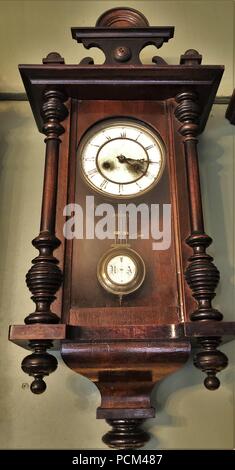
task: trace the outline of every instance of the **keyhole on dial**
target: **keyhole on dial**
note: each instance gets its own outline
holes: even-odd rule
[[[111,164],[107,161],[105,161],[104,163],[103,161],[102,167],[105,169],[110,169],[111,168]]]

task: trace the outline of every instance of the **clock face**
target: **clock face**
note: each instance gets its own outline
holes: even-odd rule
[[[131,257],[127,255],[123,254],[118,255],[113,257],[107,264],[107,272],[112,282],[117,284],[124,285],[128,284],[134,279],[136,275],[137,267],[135,263]]]
[[[145,276],[145,265],[143,260],[137,252],[127,246],[117,245],[104,253],[100,260],[97,267],[97,276],[100,283],[105,290],[117,295],[126,295],[137,290],[143,283]]]
[[[165,151],[164,146],[160,137],[146,125],[134,119],[129,119],[112,118],[101,122],[92,127],[87,133],[82,140],[78,150],[82,174],[86,181],[93,189],[111,197],[122,198],[131,197],[140,195],[153,188],[161,176],[164,167],[165,159]]]

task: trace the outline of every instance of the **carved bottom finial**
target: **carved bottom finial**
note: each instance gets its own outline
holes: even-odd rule
[[[218,389],[220,385],[220,381],[216,376],[216,374],[226,368],[228,364],[228,359],[226,355],[217,349],[217,347],[221,342],[220,338],[216,337],[209,338],[200,338],[199,343],[202,348],[196,355],[194,359],[194,365],[201,370],[207,374],[207,376],[204,381],[204,384],[207,389],[212,391]]]
[[[140,428],[141,424],[146,420],[142,419],[107,419],[106,422],[111,425],[113,429],[109,431],[103,436],[102,441],[107,445],[112,448],[119,449],[131,449],[140,448],[144,446],[150,439],[150,435],[146,432]]]
[[[43,377],[48,375],[56,370],[57,366],[57,359],[53,356],[47,353],[47,349],[50,349],[52,346],[52,341],[48,340],[33,340],[29,342],[30,348],[34,350],[34,352],[23,359],[21,367],[23,371],[34,378],[30,388],[33,394],[42,394],[46,389],[46,384],[43,379]]]

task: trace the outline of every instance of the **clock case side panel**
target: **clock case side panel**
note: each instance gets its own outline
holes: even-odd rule
[[[185,274],[189,259],[191,255],[191,249],[186,241],[191,234],[189,200],[187,174],[184,147],[183,139],[179,131],[180,124],[175,117],[176,104],[175,99],[168,99],[168,112],[170,143],[171,152],[170,150],[172,173],[171,185],[173,193],[172,194],[172,209],[174,212],[176,249],[178,254],[177,259],[177,270],[180,296],[181,318],[184,323],[190,322],[190,314],[196,307],[196,302],[192,295],[192,292],[185,278]]]
[[[58,188],[56,223],[57,231],[62,241],[61,245],[58,251],[58,255],[60,263],[63,267],[63,284],[60,290],[56,307],[59,309],[61,317],[61,322],[66,325],[69,321],[70,295],[71,292],[70,283],[72,275],[72,269],[71,265],[73,245],[72,240],[66,239],[64,235],[64,225],[67,219],[64,213],[65,206],[74,202],[75,183],[76,171],[75,167],[76,161],[76,148],[73,143],[77,140],[77,129],[78,101],[75,99],[70,99],[70,119],[65,146],[62,142],[60,165],[59,167]]]
[[[65,219],[64,214],[63,216],[64,208],[67,203],[69,189],[68,186],[70,169],[69,171],[70,159],[70,148],[71,134],[73,130],[73,125],[72,125],[74,117],[76,118],[75,107],[75,102],[69,98],[66,104],[68,111],[68,117],[63,123],[65,131],[60,137],[61,142],[59,155],[58,176],[57,198],[56,207],[56,234],[60,242],[60,246],[55,250],[55,255],[59,261],[59,266],[63,274],[63,283],[58,292],[55,300],[53,303],[53,308],[55,312],[61,320],[61,323],[64,323],[63,312],[63,302],[66,297],[65,291],[66,281],[64,274],[67,257],[66,256],[66,242],[63,231]]]

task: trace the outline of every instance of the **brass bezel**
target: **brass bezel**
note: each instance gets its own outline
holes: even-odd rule
[[[146,273],[145,263],[140,255],[134,250],[126,246],[120,245],[115,246],[104,253],[100,259],[97,266],[97,277],[99,282],[104,289],[112,294],[120,296],[127,295],[137,290],[141,286],[144,281]],[[134,263],[136,267],[136,276],[129,283],[124,285],[113,282],[110,278],[107,272],[107,266],[110,260],[119,255],[123,255],[130,257]]]
[[[79,161],[80,171],[83,179],[89,187],[93,189],[94,191],[107,197],[119,199],[129,199],[135,197],[140,197],[148,192],[156,186],[160,179],[164,170],[166,162],[166,149],[162,139],[157,131],[148,124],[135,118],[131,117],[110,117],[100,121],[96,123],[88,129],[82,137],[78,146],[77,151]],[[137,127],[141,130],[150,134],[157,143],[161,153],[161,166],[157,176],[153,183],[144,190],[140,192],[134,193],[127,195],[113,194],[109,193],[102,189],[97,188],[97,186],[88,178],[83,169],[82,160],[82,156],[83,150],[88,141],[94,133],[99,130],[106,129],[108,126],[129,125],[133,122],[133,126]],[[120,183],[124,185],[130,183]]]

